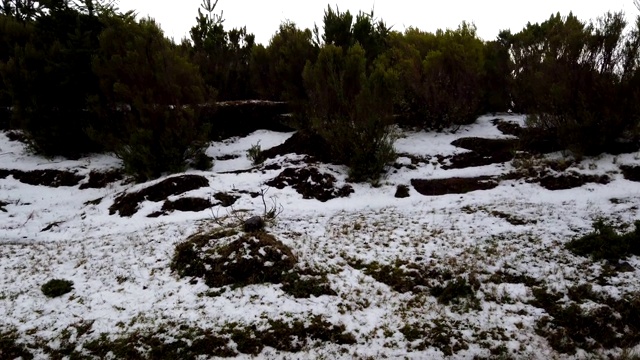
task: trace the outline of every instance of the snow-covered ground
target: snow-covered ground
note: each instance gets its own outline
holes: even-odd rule
[[[271,320],[303,320],[319,315],[331,324],[342,325],[355,339],[355,343],[314,342],[291,354],[265,346],[258,358],[504,358],[583,358],[595,354],[631,354],[640,350],[636,343],[623,349],[558,352],[537,329],[548,312],[536,304],[533,289],[537,286],[562,296],[557,302],[567,304],[569,288],[591,283],[594,291],[620,300],[640,294],[640,259],[634,255],[626,260],[633,270],[608,274],[605,282],[599,282],[606,262],[573,255],[563,244],[592,230],[592,221],[603,216],[627,224],[639,219],[640,184],[623,179],[619,165],[640,165],[639,154],[607,155],[584,159],[570,169],[583,174],[608,174],[613,181],[605,185],[590,183],[574,189],[552,191],[523,180],[503,180],[495,189],[437,196],[423,196],[410,187],[410,198],[394,198],[397,184],[410,185],[411,180],[506,174],[514,169],[511,163],[445,170],[435,161],[435,156],[467,152],[450,144],[459,137],[507,138],[489,121],[496,117],[484,117],[454,133],[403,132],[395,145],[398,152],[432,159],[413,168],[391,168],[379,187],[352,183],[354,194],[325,202],[305,199],[292,188],[268,189],[266,199],[281,204],[283,211],[267,231],[291,249],[301,266],[324,273],[335,294],[298,299],[283,291],[280,284],[260,284],[231,288],[214,297],[205,295],[212,290],[200,279],[181,278],[169,267],[176,246],[195,233],[214,229],[220,225],[213,219],[232,210],[219,207],[198,212],[176,212],[155,218],[146,216],[161,209],[162,202],[144,201],[132,217],[111,216],[109,209],[119,194],[142,189],[161,180],[143,184],[116,182],[99,189],[34,186],[22,183],[10,175],[0,181],[0,202],[7,203],[0,212],[0,334],[14,330],[19,344],[46,344],[55,350],[65,338],[81,353],[83,344],[107,332],[112,338],[133,332],[184,326],[220,332],[230,325],[263,328]],[[211,144],[206,154],[215,157],[235,155],[215,162],[212,171],[188,171],[208,178],[210,186],[169,197],[174,200],[186,196],[208,199],[218,192],[260,191],[283,170],[265,170],[263,166],[242,174],[229,171],[253,168],[245,152],[256,143],[265,149],[282,143],[293,134],[258,131],[248,136]],[[445,271],[476,285],[469,301],[442,303],[428,291],[398,292],[354,263],[375,264],[403,267],[409,263],[423,269]],[[25,171],[51,169],[71,171],[83,176],[120,167],[120,160],[104,154],[75,160],[46,159],[29,154],[24,145],[0,133],[0,169]],[[73,281],[73,291],[57,298],[44,297],[40,286],[53,278]],[[232,208],[248,214],[262,215],[263,199],[243,194]],[[268,160],[264,166],[305,167],[301,155],[292,154]],[[321,172],[335,175],[338,187],[346,184],[346,167],[313,163]],[[490,280],[495,273],[508,273],[537,283]],[[91,323],[90,330],[70,336],[80,323]],[[48,358],[45,349],[33,345],[36,358]],[[522,116],[504,115],[503,120],[523,123]],[[400,157],[398,164],[411,164],[410,158]],[[586,301],[581,307],[595,306],[594,301]]]

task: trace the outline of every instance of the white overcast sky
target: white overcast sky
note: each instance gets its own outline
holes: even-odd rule
[[[330,3],[335,10],[336,4],[342,12],[348,10],[354,15],[360,10],[367,12],[373,8],[375,16],[382,19],[395,30],[403,31],[408,27],[413,26],[425,31],[434,31],[438,29],[455,28],[463,21],[473,22],[477,26],[479,36],[486,40],[493,40],[502,29],[511,29],[514,33],[520,30],[529,22],[543,22],[555,11],[565,15],[571,11],[582,20],[593,19],[609,11],[618,11],[623,10],[630,20],[640,13],[633,4],[633,0],[485,0],[447,0],[431,1],[409,0],[370,0],[296,1],[274,0],[267,1],[247,0],[219,0],[216,10],[224,10],[225,29],[246,26],[248,31],[256,35],[256,41],[266,45],[277,30],[282,21],[291,20],[302,28],[312,28],[315,22],[321,27],[324,11]],[[184,37],[188,37],[189,30],[195,23],[195,19],[202,0],[182,0],[178,1],[156,0],[118,0],[118,6],[121,11],[136,10],[139,17],[150,16],[160,23],[166,35],[178,42]]]

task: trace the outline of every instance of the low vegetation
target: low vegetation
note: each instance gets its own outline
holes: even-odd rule
[[[617,261],[631,255],[640,255],[640,221],[636,221],[634,230],[623,234],[619,233],[612,224],[602,219],[593,222],[593,231],[579,238],[574,239],[567,244],[567,248],[578,255],[585,256],[590,256],[595,260],[603,260]]]

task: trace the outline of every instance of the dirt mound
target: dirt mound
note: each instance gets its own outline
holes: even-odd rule
[[[548,175],[541,178],[539,180],[540,185],[546,189],[551,190],[562,190],[580,187],[587,183],[608,184],[611,180],[608,176],[604,175],[599,176],[595,175],[585,175],[572,172],[571,173],[558,175]]]
[[[429,180],[421,179],[412,179],[411,183],[417,192],[426,196],[435,196],[449,194],[461,194],[478,190],[487,190],[492,189],[498,186],[499,182],[496,178],[487,176],[479,176],[481,177],[469,178],[462,178],[458,177],[443,179],[433,179]]]
[[[262,160],[274,158],[278,156],[295,153],[302,155],[307,155],[320,162],[328,163],[332,163],[333,160],[329,150],[330,148],[324,139],[318,135],[303,131],[299,131],[294,134],[282,144],[266,150],[262,151]]]
[[[121,216],[125,216],[129,217],[136,213],[141,202],[146,200],[155,202],[165,200],[168,196],[177,195],[193,190],[204,187],[209,185],[209,181],[204,177],[197,175],[183,175],[166,179],[156,184],[133,193],[128,193],[122,194],[115,199],[114,204],[109,208],[111,216],[117,212]]]
[[[193,236],[177,246],[171,265],[172,270],[176,271],[181,277],[199,277],[204,278],[206,284],[211,287],[221,287],[226,285],[239,286],[262,283],[281,283],[284,275],[292,269],[297,261],[290,249],[273,236],[264,232],[245,234],[225,245],[219,245],[220,239],[235,236],[235,231],[227,231],[201,235],[203,234]]]
[[[10,175],[11,175],[17,180],[23,183],[36,186],[60,187],[63,186],[67,187],[76,186],[84,177],[76,174],[72,172],[59,170],[48,169],[46,170],[35,170],[26,172],[18,170],[0,170],[0,179],[3,179]]]
[[[441,167],[444,169],[457,169],[470,167],[483,166],[496,163],[502,163],[510,161],[514,158],[515,149],[517,149],[519,140],[515,139],[491,139],[472,137],[456,139],[451,144],[457,147],[463,148],[472,151],[466,153],[458,154],[444,159],[440,162],[446,163]]]
[[[81,185],[80,188],[81,190],[85,189],[94,188],[105,188],[109,184],[123,179],[125,174],[120,170],[111,170],[106,172],[92,171],[90,172],[88,182]]]
[[[275,178],[267,182],[266,185],[280,189],[282,189],[287,186],[291,186],[306,199],[310,199],[314,198],[322,202],[339,197],[347,197],[355,191],[349,184],[337,189],[334,186],[336,179],[330,174],[320,173],[317,168],[311,167],[298,169],[292,168],[288,168],[283,171]]]

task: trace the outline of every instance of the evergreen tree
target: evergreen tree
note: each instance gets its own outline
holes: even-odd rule
[[[94,110],[100,114],[101,123],[93,129],[93,134],[123,159],[126,171],[135,175],[138,180],[152,179],[164,173],[181,171],[191,161],[198,161],[203,155],[207,132],[198,115],[198,110],[206,97],[205,87],[196,67],[180,54],[177,48],[165,38],[160,28],[152,19],[144,19],[138,22],[130,15],[110,17],[108,25],[100,37],[100,51],[93,63],[93,69],[100,80],[101,96],[94,100]]]

